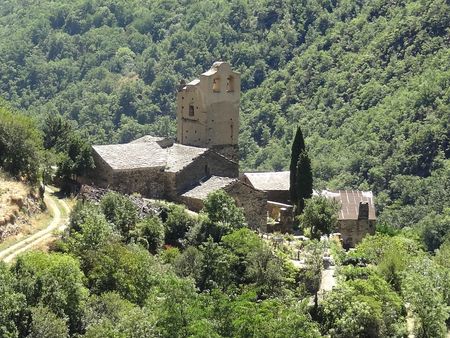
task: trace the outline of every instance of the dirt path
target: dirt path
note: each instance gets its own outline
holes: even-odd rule
[[[70,208],[64,200],[59,199],[54,195],[54,191],[50,188],[46,186],[46,193],[44,199],[46,204],[53,214],[53,219],[47,227],[7,248],[1,251],[0,252],[0,260],[6,262],[10,262],[18,255],[32,248],[53,236],[53,231],[58,230],[64,230],[67,225],[67,217],[70,212]],[[61,211],[61,206],[64,210],[66,216],[63,217]]]

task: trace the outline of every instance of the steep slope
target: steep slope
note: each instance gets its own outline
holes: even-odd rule
[[[374,189],[378,196],[379,210],[383,211],[382,219],[399,226],[414,224],[431,212],[442,213],[445,205],[449,205],[450,167],[449,163],[450,75],[449,65],[450,7],[448,1],[379,0],[375,1],[280,1],[252,0],[220,1],[80,0],[71,2],[46,0],[42,1],[5,1],[0,6],[0,94],[31,114],[58,113],[78,122],[79,126],[89,134],[93,142],[125,141],[148,132],[164,135],[173,134],[174,90],[180,78],[191,79],[218,59],[229,60],[242,74],[243,84],[241,146],[243,167],[255,169],[281,169],[287,167],[293,132],[297,124],[301,124],[312,157],[317,187]]]

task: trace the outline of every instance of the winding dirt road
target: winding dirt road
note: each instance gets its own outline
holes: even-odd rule
[[[53,218],[49,225],[45,229],[41,230],[30,236],[1,251],[0,252],[0,260],[9,263],[18,255],[34,247],[53,236],[53,232],[56,230],[60,231],[65,229],[67,225],[67,219],[70,212],[70,208],[64,200],[55,197],[54,192],[51,188],[47,187],[44,199],[47,206],[53,213]],[[63,217],[61,213],[61,207],[64,209],[67,216]]]

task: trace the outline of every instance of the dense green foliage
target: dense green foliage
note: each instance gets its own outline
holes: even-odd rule
[[[22,255],[11,267],[0,264],[0,333],[5,337],[223,337],[318,337],[328,335],[332,337],[401,337],[413,332],[419,337],[444,337],[450,312],[450,242],[447,238],[433,256],[421,248],[420,238],[410,239],[407,230],[394,236],[379,234],[365,238],[355,251],[346,253],[333,240],[321,242],[313,240],[301,244],[305,260],[301,268],[295,268],[286,254],[289,250],[261,237],[246,227],[242,219],[242,212],[222,190],[207,197],[204,210],[197,216],[190,215],[180,206],[165,204],[155,214],[141,218],[130,198],[117,194],[106,194],[98,205],[80,201],[75,207],[71,215],[69,228],[52,253],[33,252]],[[335,206],[323,204],[324,197],[308,199],[302,218],[308,217],[320,233],[326,233],[335,213]],[[325,250],[331,250],[337,262],[338,285],[323,296],[319,290]],[[165,240],[177,237],[178,247],[172,247]],[[179,214],[183,225],[175,226],[172,222]],[[412,317],[413,327],[407,328],[406,316]]]
[[[54,174],[52,166],[57,165],[57,176],[65,181],[86,173],[86,171],[94,167],[90,146],[78,131],[74,130],[71,124],[65,119],[59,116],[48,116],[39,129],[36,120],[10,107],[10,105],[0,99],[0,168],[17,178],[23,179],[32,184],[36,184],[40,180],[46,184],[53,179]]]
[[[33,120],[13,110],[4,102],[0,100],[0,168],[8,172],[12,175],[18,177],[22,176],[28,179],[32,183],[36,183],[39,175],[40,165],[40,152],[42,148],[42,136],[34,126]]]
[[[185,214],[184,224],[191,224],[180,239],[181,249],[160,248],[168,232],[172,235],[174,227],[163,226],[173,215],[179,215],[183,207],[163,206],[164,211],[142,219],[135,214],[135,207],[127,197],[116,194],[106,194],[99,205],[80,201],[73,210],[68,231],[56,247],[59,253],[32,252],[22,255],[10,268],[0,264],[0,328],[3,337],[163,337],[293,337],[300,334],[304,337],[320,337],[319,327],[311,318],[306,305],[308,295],[304,274],[310,274],[308,269],[301,271],[294,270],[286,258],[255,233],[241,224],[242,212],[233,205],[224,193],[220,192],[208,197],[205,208],[199,218]],[[223,224],[218,228],[225,229],[215,241],[210,237],[203,240],[190,234],[205,226],[210,227],[214,221]],[[111,212],[114,204],[119,212]],[[224,213],[220,206],[228,208]]]
[[[320,239],[322,235],[329,235],[335,231],[338,219],[337,215],[340,207],[336,201],[319,195],[320,196],[315,196],[308,200],[307,199],[304,211],[298,218],[301,228],[308,231],[308,234],[311,238]]]
[[[448,277],[450,272],[448,264],[444,263],[439,255],[431,256],[420,249],[416,240],[410,239],[402,235],[391,237],[385,235],[367,236],[351,255],[355,259],[366,261],[369,265],[357,269],[361,271],[348,273],[355,268],[346,271],[347,279],[352,280],[366,279],[370,276],[380,276],[390,285],[392,290],[401,295],[405,303],[409,305],[408,312],[414,319],[414,331],[418,337],[444,337],[446,333],[446,322],[450,317],[450,299],[449,294],[450,286]],[[447,245],[443,245],[442,253],[445,255]],[[395,309],[390,306],[389,311]],[[385,309],[382,313],[387,314]],[[386,291],[382,292],[387,295]]]
[[[192,79],[218,59],[230,61],[242,75],[242,124],[240,136],[242,167],[252,169],[281,169],[289,167],[290,148],[297,125],[301,126],[309,150],[316,187],[372,189],[378,195],[378,210],[382,212],[382,220],[398,227],[414,225],[432,209],[438,215],[449,202],[449,105],[448,80],[450,5],[444,0],[358,1],[282,1],[250,0],[221,1],[79,0],[69,2],[47,0],[27,2],[26,8],[16,1],[1,2],[0,11],[0,94],[18,107],[45,120],[47,115],[63,115],[88,134],[93,143],[124,142],[144,134],[174,135],[175,88],[181,78]],[[53,142],[51,137],[45,138],[47,146]],[[69,160],[66,167],[77,170]]]

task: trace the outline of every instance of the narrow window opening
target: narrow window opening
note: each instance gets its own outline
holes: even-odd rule
[[[227,79],[227,92],[233,92],[234,90],[234,78],[231,76],[230,75]]]
[[[189,105],[189,116],[194,116],[194,106],[193,105]]]
[[[220,92],[220,79],[218,78],[214,78],[213,81],[213,92]]]
[[[206,164],[204,168],[205,172],[205,176],[208,176],[209,174],[208,164],[207,166]]]

